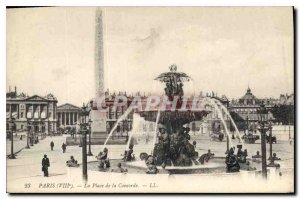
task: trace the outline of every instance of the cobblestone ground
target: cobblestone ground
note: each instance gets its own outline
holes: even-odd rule
[[[61,144],[66,141],[66,136],[58,136],[56,137],[48,137],[38,143],[29,149],[24,149],[18,153],[17,158],[12,160],[7,159],[7,173],[8,191],[13,190],[17,190],[19,186],[25,186],[26,183],[41,182],[53,182],[66,181],[70,176],[69,169],[65,165],[66,162],[72,154],[81,164],[82,156],[82,148],[75,146],[68,146],[66,152],[67,153],[62,153]],[[210,149],[216,156],[225,157],[226,145],[226,141],[220,142],[214,142],[210,140],[207,134],[194,136],[190,139],[197,141],[197,149],[200,155]],[[273,145],[273,152],[276,152],[278,156],[284,160],[280,162],[282,168],[293,168],[294,157],[293,152],[294,148],[293,144],[289,144],[288,140],[280,140],[278,143]],[[143,139],[139,139],[139,144],[135,145],[134,152],[137,158],[141,152],[151,153],[153,145],[152,139],[147,144]],[[120,158],[126,147],[126,145],[112,145],[107,147],[109,150],[109,157],[112,159]],[[44,154],[47,154],[50,160],[49,178],[44,178],[41,169],[41,161]],[[247,148],[250,158],[258,149],[260,152],[260,143],[259,141],[255,144],[247,144],[242,148]],[[88,161],[96,161],[95,157],[103,148],[103,146],[92,146],[93,156],[88,156]],[[16,144],[15,149],[24,147],[26,143],[24,138],[23,142],[17,141],[14,143]],[[55,145],[53,151],[50,150],[50,141],[53,141]],[[239,143],[237,139],[232,141],[234,146]],[[77,173],[80,178],[81,168],[77,168]],[[8,140],[7,145],[7,149],[10,149],[10,143]],[[267,156],[269,153],[269,144],[267,147]]]
[[[20,152],[26,145],[26,137],[23,136],[21,141],[20,139],[20,136],[15,137],[14,135],[14,146],[13,144],[14,148],[14,153]],[[11,141],[10,139],[6,139],[6,155],[12,154],[11,153]]]

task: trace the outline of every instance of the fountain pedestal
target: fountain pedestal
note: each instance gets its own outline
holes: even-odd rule
[[[162,126],[159,130],[158,142],[154,146],[153,154],[157,165],[178,166],[192,166],[198,154],[195,150],[195,148],[190,142],[189,128],[183,126],[193,121],[198,121],[208,114],[208,112],[204,110],[195,110],[191,107],[187,108],[187,104],[192,105],[191,101],[185,101],[183,87],[184,86],[183,81],[190,81],[190,77],[184,73],[176,72],[177,68],[178,67],[175,65],[170,66],[170,72],[160,74],[155,80],[162,81],[165,85],[165,101],[166,99],[173,105],[166,110],[159,109],[152,111],[147,111],[139,112],[140,116],[144,117],[146,121],[154,121]]]

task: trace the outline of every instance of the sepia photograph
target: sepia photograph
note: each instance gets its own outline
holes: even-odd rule
[[[6,7],[6,193],[210,193],[274,193],[295,194],[295,96],[294,17],[295,11],[293,6],[264,7],[238,6],[211,7],[207,6],[181,7],[111,7],[107,6],[83,7],[60,6],[56,7]]]

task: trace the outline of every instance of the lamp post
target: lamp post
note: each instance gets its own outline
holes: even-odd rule
[[[30,127],[30,123],[28,118],[27,123],[27,144],[25,148],[28,149],[30,149],[29,143],[29,139]]]
[[[289,141],[291,139],[290,126],[290,122],[288,123],[289,125],[289,131],[288,129],[289,133]]]
[[[266,132],[267,132],[269,128],[267,125],[267,120],[268,112],[264,104],[262,104],[259,109],[258,111],[260,126],[259,130],[261,133],[261,144],[262,162],[262,174],[263,178],[267,179],[267,167],[266,150]]]
[[[75,129],[75,133],[74,137],[75,145],[77,141],[77,130],[79,125],[80,127],[80,123],[81,122],[77,121],[77,129]]]
[[[249,117],[247,115],[246,121],[247,119],[247,124],[246,122],[247,126],[247,133],[249,133]]]
[[[272,153],[273,155],[272,148],[272,141],[273,143],[272,136],[272,127],[270,123],[269,128],[269,132],[270,130],[269,135],[269,142],[270,148],[269,146],[270,149],[269,160],[272,160]]]
[[[86,135],[88,130],[87,128],[89,124],[87,123],[87,119],[89,115],[90,110],[88,110],[88,106],[85,106],[84,103],[80,114],[81,115],[81,119],[80,128],[82,135],[82,164],[83,180],[86,181],[87,181],[88,176],[87,173],[87,152],[86,147],[87,149],[86,139]]]
[[[33,127],[33,131],[30,132],[30,146],[34,146],[33,140],[33,136],[34,132],[33,134],[34,129]],[[33,126],[34,128],[34,125]]]
[[[227,134],[226,139],[226,150],[225,154],[228,154],[229,152],[229,136]]]
[[[10,154],[9,159],[16,159],[16,158],[13,152],[13,133],[16,129],[15,118],[11,117],[10,120],[11,125],[12,123],[11,130],[11,136],[10,134],[11,140],[11,156]]]
[[[87,155],[89,156],[93,156],[92,152],[91,151],[91,128],[92,120],[90,119],[88,120],[89,132],[89,150]]]
[[[225,134],[227,135],[226,138],[226,150],[225,154],[228,154],[229,152],[229,135]],[[226,107],[228,111],[229,109],[229,101],[226,101]],[[231,121],[230,123],[230,128],[231,126]],[[233,137],[234,135],[234,130],[233,132]]]

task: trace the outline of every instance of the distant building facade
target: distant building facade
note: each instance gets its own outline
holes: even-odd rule
[[[270,110],[274,107],[274,106],[279,104],[281,100],[272,98],[258,99],[252,92],[250,88],[248,86],[246,93],[239,99],[235,100],[231,100],[229,108],[232,116],[239,129],[255,128],[259,119],[258,109],[260,108],[261,104],[263,104]],[[269,111],[268,114],[268,119],[273,120],[274,118],[273,114]]]
[[[44,97],[38,96],[39,95],[28,96],[23,93],[18,94],[15,87],[15,91],[6,93],[6,116],[7,122],[11,118],[15,118],[16,131],[27,131],[29,126],[30,130],[35,133],[51,133],[56,132],[57,122],[56,111],[57,113],[57,99],[51,94],[49,94]]]
[[[57,121],[57,126],[62,128],[69,127],[75,127],[77,123],[78,119],[79,120],[81,108],[78,107],[74,105],[67,103],[64,104],[57,107],[57,116],[58,120]]]

